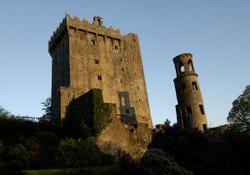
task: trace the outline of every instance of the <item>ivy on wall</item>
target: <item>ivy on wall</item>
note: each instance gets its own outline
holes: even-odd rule
[[[92,99],[92,105],[93,109],[92,110],[93,128],[92,128],[95,134],[101,133],[100,132],[104,129],[105,129],[107,125],[111,122],[111,115],[112,109],[111,104],[107,103],[104,103],[103,100],[102,91],[99,89],[95,89],[93,90]]]
[[[72,100],[67,109],[66,115],[64,120],[63,122],[63,126],[65,133],[66,136],[71,136],[76,138],[83,137],[87,137],[99,134],[111,121],[111,115],[112,109],[111,104],[107,103],[104,103],[101,89],[93,89],[88,92],[77,98]]]

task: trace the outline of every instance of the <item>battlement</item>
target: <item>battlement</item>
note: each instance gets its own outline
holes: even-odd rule
[[[51,49],[56,42],[56,41],[66,29],[66,18],[64,18],[60,24],[59,27],[57,27],[56,31],[54,31],[48,43],[49,47],[49,51]]]
[[[65,17],[51,37],[49,41],[49,50],[50,50],[67,28],[67,31],[70,27],[71,29],[83,31],[97,34],[101,34],[101,35],[113,38],[118,38],[119,40],[122,36],[120,29],[111,27],[112,26],[108,27],[103,26],[103,21],[102,17],[98,16],[94,16],[93,18],[93,22],[89,22],[88,20],[84,19],[80,20],[77,16],[74,16],[73,19],[70,15],[66,14]],[[130,35],[132,34],[127,34]]]

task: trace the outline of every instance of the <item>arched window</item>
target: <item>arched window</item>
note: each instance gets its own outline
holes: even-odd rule
[[[182,62],[179,62],[179,64],[180,72],[183,73],[185,72],[185,68]]]

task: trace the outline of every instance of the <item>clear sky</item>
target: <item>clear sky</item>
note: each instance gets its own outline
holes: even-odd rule
[[[250,4],[249,0],[173,0],[62,0],[0,0],[0,7],[0,105],[14,114],[38,117],[42,115],[41,104],[51,94],[51,59],[48,53],[48,40],[64,17],[66,12],[73,16],[79,16],[80,19],[85,18],[92,22],[92,16],[102,16],[104,20],[104,25],[120,28],[123,34],[133,32],[139,35],[150,106],[154,124],[162,123],[168,118],[172,123],[176,122],[176,115],[175,110],[176,98],[173,80],[176,76],[172,58],[182,53],[189,52],[193,53],[193,60],[196,71],[199,75],[199,79],[209,126],[215,126],[226,123],[226,118],[231,107],[232,102],[244,89],[246,85],[250,83]]]

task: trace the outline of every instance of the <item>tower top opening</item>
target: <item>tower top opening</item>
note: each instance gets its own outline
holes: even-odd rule
[[[101,27],[102,25],[103,27],[103,21],[102,17],[98,16],[94,16],[93,19],[93,24],[96,24]]]

